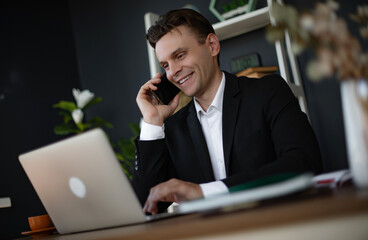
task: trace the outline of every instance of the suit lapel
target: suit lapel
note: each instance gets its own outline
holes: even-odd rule
[[[226,77],[226,81],[224,93],[223,106],[223,136],[223,145],[225,164],[226,171],[227,177],[229,174],[229,166],[231,150],[233,144],[235,128],[237,120],[239,104],[241,99],[234,97],[239,91],[238,80],[235,76],[225,73]]]
[[[188,113],[187,120],[188,129],[195,147],[194,149],[204,173],[206,178],[206,181],[210,182],[215,180],[211,162],[210,159],[207,145],[203,134],[202,129],[197,116],[196,113],[195,107],[193,102],[192,102]]]

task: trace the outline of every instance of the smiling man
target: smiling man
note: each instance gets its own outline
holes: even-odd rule
[[[268,76],[261,79],[241,78],[220,70],[218,57],[220,52],[220,44],[211,24],[198,12],[188,9],[171,10],[164,15],[148,30],[147,39],[156,52],[157,57],[169,80],[187,95],[193,97],[192,102],[173,115],[179,101],[179,95],[175,97],[169,105],[159,105],[156,99],[152,97],[151,91],[158,88],[154,85],[161,81],[159,73],[140,88],[137,97],[137,103],[143,116],[144,122],[142,126],[140,138],[136,140],[137,156],[133,181],[133,186],[146,212],[155,214],[164,210],[166,205],[160,205],[159,202],[180,202],[209,196],[220,193],[227,192],[228,188],[245,182],[275,174],[291,172],[295,173],[310,172],[318,173],[321,169],[320,153],[314,133],[305,115],[300,109],[297,100],[283,79],[277,75]]]

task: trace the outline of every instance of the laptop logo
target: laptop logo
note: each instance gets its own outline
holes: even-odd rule
[[[75,177],[71,177],[69,180],[69,186],[73,194],[77,196],[79,198],[84,198],[86,195],[86,187],[85,185],[79,178]]]

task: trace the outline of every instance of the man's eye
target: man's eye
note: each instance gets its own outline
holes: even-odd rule
[[[181,59],[186,55],[183,53],[179,53],[181,54],[178,54],[177,58],[180,59]]]
[[[162,65],[162,67],[163,69],[167,69],[168,68],[168,64],[166,64]]]

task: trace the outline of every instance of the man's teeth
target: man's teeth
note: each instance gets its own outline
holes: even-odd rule
[[[186,77],[180,81],[178,82],[181,84],[182,84],[189,79],[190,75]]]

